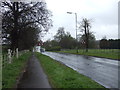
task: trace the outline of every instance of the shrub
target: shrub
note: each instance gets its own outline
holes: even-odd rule
[[[59,46],[54,46],[56,47],[51,47],[46,49],[46,51],[60,51],[61,49],[61,47]]]

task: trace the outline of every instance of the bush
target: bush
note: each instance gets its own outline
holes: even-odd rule
[[[46,51],[60,51],[61,49],[61,47],[59,46],[54,46],[56,47],[52,47],[46,48]]]

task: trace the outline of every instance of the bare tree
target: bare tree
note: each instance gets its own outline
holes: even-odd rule
[[[88,18],[83,18],[82,23],[81,21],[80,26],[81,32],[83,32],[85,36],[85,44],[86,52],[88,52],[89,44],[89,37],[91,25],[90,20],[86,19]]]

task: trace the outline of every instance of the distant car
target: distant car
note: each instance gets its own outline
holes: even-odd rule
[[[41,47],[40,52],[45,52],[45,50],[46,49],[42,48]]]

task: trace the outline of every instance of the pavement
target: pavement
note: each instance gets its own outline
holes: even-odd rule
[[[17,86],[17,88],[51,88],[50,84],[49,83],[48,79],[42,68],[40,63],[36,57],[35,58],[34,53],[29,60],[27,64],[27,66],[25,72],[24,71],[23,76],[19,82]]]

